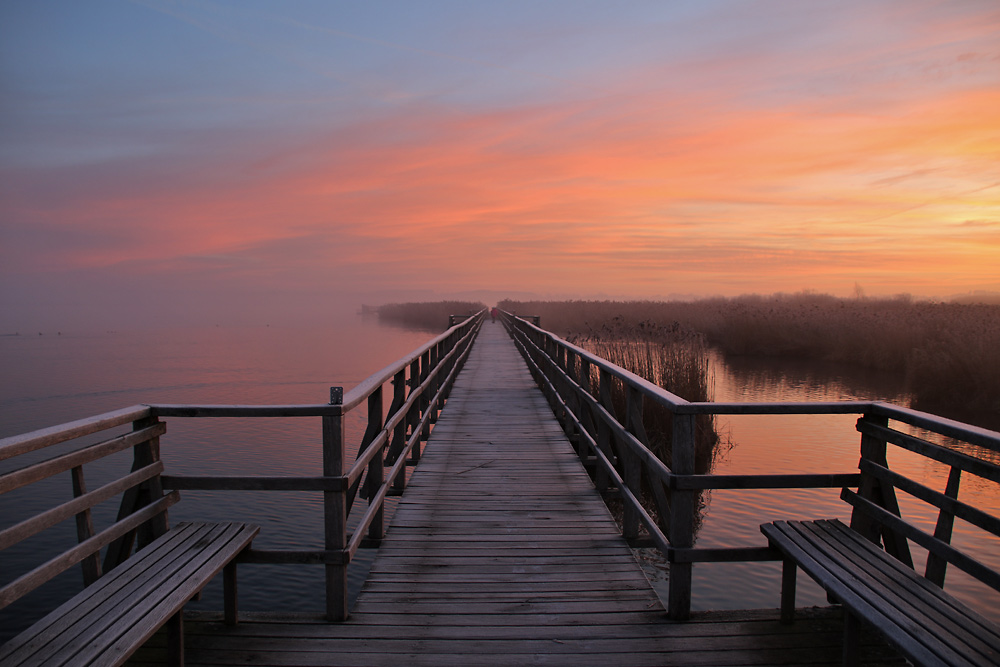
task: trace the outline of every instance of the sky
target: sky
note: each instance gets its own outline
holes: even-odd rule
[[[1000,4],[994,0],[678,1],[339,2],[331,0],[0,0],[0,333],[33,328],[160,326],[166,322],[256,324],[324,318],[344,304],[447,298],[665,298],[804,291],[939,298],[976,291],[1000,291]]]

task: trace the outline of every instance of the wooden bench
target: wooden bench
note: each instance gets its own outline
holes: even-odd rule
[[[991,452],[1000,451],[998,434],[912,411],[895,410],[893,418],[910,420],[913,425],[939,428],[941,433],[959,437],[982,448],[959,451],[890,427],[888,417],[871,414],[859,419],[857,429],[862,433],[859,490],[842,489],[841,498],[853,507],[850,527],[835,519],[807,521],[777,521],[760,526],[771,547],[783,555],[781,614],[784,623],[793,621],[796,571],[799,566],[844,607],[844,664],[858,663],[860,622],[870,624],[915,665],[1000,665],[1000,626],[943,591],[948,566],[955,567],[1000,593],[1000,573],[951,544],[955,518],[963,519],[966,530],[980,529],[986,546],[1000,536],[1000,518],[957,498],[963,472],[976,476],[981,484],[1000,483],[1000,468]],[[943,494],[889,468],[887,457],[888,443],[945,465],[949,470]],[[902,518],[897,490],[939,512],[933,534]],[[910,542],[927,550],[925,575],[915,572]]]
[[[855,664],[858,659],[858,619],[875,627],[897,649],[917,665],[1000,665],[1000,627],[964,605],[838,520],[810,521],[777,521],[760,527],[770,544],[785,555],[781,604],[782,621],[791,622],[794,608],[796,566],[800,567],[845,607],[845,664]]]
[[[249,546],[259,530],[258,526],[241,523],[180,523],[16,637],[0,647],[0,665],[120,665],[161,627],[167,625],[169,663],[183,665],[183,608],[219,571],[224,571],[226,623],[236,623],[236,556]]]

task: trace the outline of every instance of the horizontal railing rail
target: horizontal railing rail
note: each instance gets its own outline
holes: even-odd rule
[[[878,484],[876,466],[886,466],[885,447],[889,443],[951,466],[955,480],[959,469],[1000,483],[1000,467],[993,463],[889,427],[889,419],[994,452],[1000,452],[1000,433],[880,401],[792,402],[690,402],[637,375],[508,312],[500,316],[584,463],[594,465],[595,485],[607,496],[622,500],[622,536],[637,545],[640,525],[647,531],[645,542],[657,547],[670,562],[668,611],[673,618],[684,619],[690,614],[693,563],[776,560],[781,557],[766,546],[752,545],[706,548],[693,546],[697,493],[708,490],[838,488],[855,487],[864,502],[877,504],[896,517],[900,515],[892,490]],[[779,474],[695,474],[695,418],[699,415],[824,415],[859,414],[857,429],[861,434],[861,463],[857,471]],[[976,516],[974,524],[996,535],[1000,520],[956,503],[957,481],[950,483],[945,502],[929,495],[904,478],[896,485],[942,509],[940,523],[947,524],[950,516]],[[672,427],[670,462],[663,461],[652,451],[643,423],[644,405],[660,406],[671,413]],[[901,530],[913,539],[914,531],[893,523],[880,528],[889,552],[905,561]],[[943,583],[945,563],[937,561],[932,578]],[[867,519],[855,510],[851,524],[865,530]],[[937,532],[946,542],[950,540],[950,526]],[[624,394],[624,401],[613,401],[613,393]],[[984,581],[992,586],[992,575],[985,575]]]
[[[406,488],[406,465],[414,465],[472,345],[485,315],[481,312],[465,318],[425,344],[377,372],[345,393],[342,387],[331,387],[330,403],[283,405],[210,405],[158,404],[140,405],[0,440],[0,462],[56,446],[79,443],[77,448],[0,474],[0,494],[11,492],[71,470],[74,498],[0,531],[0,550],[9,548],[70,517],[76,517],[78,544],[21,576],[0,586],[0,609],[69,568],[81,562],[86,586],[127,558],[134,543],[145,544],[168,530],[167,508],[179,500],[178,491],[313,491],[323,493],[324,549],[248,549],[240,558],[241,562],[280,564],[320,564],[326,566],[326,611],[330,621],[348,618],[347,567],[361,545],[376,545],[384,536],[385,498]],[[160,438],[166,434],[167,418],[278,418],[317,417],[322,420],[323,471],[319,476],[178,475],[166,473],[160,457]],[[86,489],[83,466],[131,448],[134,462],[131,472],[91,492]],[[368,407],[356,460],[347,462],[346,416],[362,405]],[[91,508],[122,494],[117,521],[103,531],[94,531]],[[367,499],[367,506],[350,532],[347,521],[359,495]],[[392,398],[386,416],[383,396],[387,382],[392,384]],[[115,433],[117,428],[130,424],[131,432]],[[80,438],[104,438],[91,445]],[[103,564],[99,551],[106,548]]]

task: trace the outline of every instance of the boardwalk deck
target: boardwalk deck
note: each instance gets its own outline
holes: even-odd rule
[[[698,614],[686,623],[672,623],[618,532],[610,515],[500,324],[485,324],[399,506],[349,620],[338,625],[300,617],[252,616],[234,629],[215,622],[190,623],[187,635],[189,664],[322,665],[516,665],[521,664],[646,665],[840,664],[840,618],[828,612],[804,613],[794,626],[779,625],[777,611]],[[887,650],[865,650],[866,659],[895,662]],[[155,642],[135,662],[159,660]]]

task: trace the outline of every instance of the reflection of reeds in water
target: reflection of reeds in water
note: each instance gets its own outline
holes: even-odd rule
[[[573,341],[578,345],[686,400],[699,402],[713,400],[714,376],[711,370],[708,347],[702,335],[674,324],[663,326],[647,321],[631,326],[616,318],[600,329]],[[645,397],[643,405],[643,424],[649,447],[667,466],[671,467],[673,416],[668,408]],[[714,415],[697,415],[696,420],[695,447],[695,467],[698,474],[709,474],[717,459],[731,448],[730,439],[720,436]],[[626,404],[625,387],[616,380],[611,386],[612,401],[619,419],[625,414]],[[656,512],[649,488],[644,488],[643,503],[655,518]],[[599,382],[597,369],[592,368],[591,385],[597,398]],[[704,509],[707,498],[698,497],[699,510]],[[696,529],[700,525],[702,512],[698,511]]]

